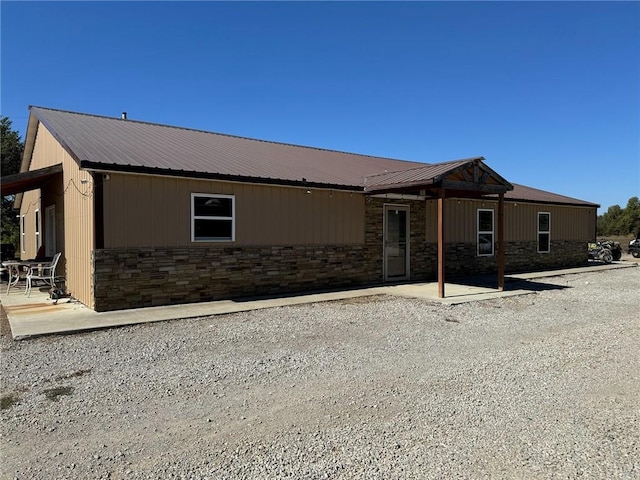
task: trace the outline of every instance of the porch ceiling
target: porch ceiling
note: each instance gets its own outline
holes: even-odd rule
[[[62,163],[36,170],[28,171],[12,175],[2,176],[0,184],[0,188],[2,196],[12,195],[39,188],[54,176],[63,171]]]

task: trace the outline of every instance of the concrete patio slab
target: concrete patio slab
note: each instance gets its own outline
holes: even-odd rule
[[[377,295],[390,295],[421,299],[450,305],[532,293],[545,288],[543,284],[531,280],[547,277],[638,266],[632,262],[619,262],[608,265],[596,264],[577,268],[520,274],[507,276],[505,291],[500,291],[490,286],[496,281],[495,276],[478,277],[445,283],[445,298],[438,298],[438,282],[411,283],[327,292],[274,297],[218,301],[103,312],[96,312],[77,302],[64,299],[55,304],[49,299],[47,291],[33,291],[30,297],[25,296],[23,290],[14,289],[8,294],[0,294],[0,300],[9,320],[13,338],[17,340],[36,336],[84,331],[143,323],[226,314],[252,310],[302,304],[340,300]]]

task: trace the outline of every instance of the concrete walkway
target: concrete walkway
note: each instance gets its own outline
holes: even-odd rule
[[[428,300],[449,305],[525,294],[556,287],[532,280],[546,277],[639,266],[632,262],[619,262],[608,265],[596,264],[578,268],[510,275],[506,276],[505,291],[490,287],[498,282],[495,276],[483,276],[445,283],[445,298],[438,298],[437,282],[402,284],[319,293],[252,299],[229,300],[124,310],[98,313],[77,302],[64,299],[54,305],[46,291],[33,291],[30,297],[25,297],[23,289],[13,289],[9,294],[5,294],[5,287],[1,287],[0,302],[8,317],[14,339],[24,339],[29,337],[60,333],[66,333],[144,323],[233,313],[268,308],[346,299],[376,295],[390,295]]]

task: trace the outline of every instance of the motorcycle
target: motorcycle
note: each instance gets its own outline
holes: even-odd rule
[[[608,240],[604,240],[588,244],[588,258],[591,260],[602,261],[607,264],[609,264],[615,260],[621,260],[622,252],[619,242],[616,242]]]
[[[601,240],[600,243],[603,247],[609,249],[611,252],[613,261],[618,261],[621,259],[623,251],[621,246],[619,242],[608,240]]]

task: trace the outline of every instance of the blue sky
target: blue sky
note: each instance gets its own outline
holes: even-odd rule
[[[601,212],[615,203],[623,207],[631,196],[640,196],[640,2],[48,2],[1,2],[1,111],[24,136],[29,104],[111,116],[127,111],[130,118],[257,138],[430,163],[482,155],[488,165],[510,181],[602,204]]]

